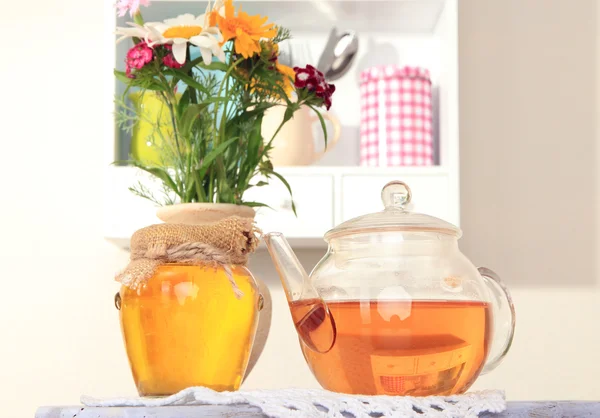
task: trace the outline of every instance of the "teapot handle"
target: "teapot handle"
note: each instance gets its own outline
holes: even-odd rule
[[[491,270],[483,267],[478,268],[478,270],[490,290],[493,297],[493,333],[489,347],[488,358],[481,374],[485,374],[496,368],[501,362],[509,351],[513,340],[515,328],[515,310],[511,295],[506,287],[497,274]]]

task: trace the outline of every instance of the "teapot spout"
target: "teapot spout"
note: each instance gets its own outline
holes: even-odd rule
[[[300,263],[285,237],[281,233],[275,232],[264,234],[263,238],[280,278],[285,291],[288,302],[292,303],[302,299],[313,298],[319,298],[317,291],[310,283],[308,275]]]
[[[334,320],[327,305],[319,295],[317,291],[311,283],[307,274],[287,241],[281,233],[269,233],[264,235],[264,240],[277,271],[284,289],[296,330],[302,342],[311,349],[320,353],[326,353],[334,346],[336,335],[336,329]]]

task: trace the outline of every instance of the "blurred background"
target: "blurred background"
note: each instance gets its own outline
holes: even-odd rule
[[[513,348],[499,369],[478,379],[474,389],[495,388],[505,389],[509,400],[600,399],[599,373],[600,336],[597,325],[600,314],[600,207],[599,87],[598,79],[600,3],[594,0],[458,0],[460,224],[464,234],[459,246],[475,264],[492,267],[504,278],[512,292],[517,312],[517,329]],[[4,417],[31,417],[37,405],[76,404],[81,394],[104,396],[136,394],[122,342],[112,295],[119,289],[112,276],[127,263],[128,253],[104,238],[106,141],[114,132],[106,122],[104,97],[113,87],[106,72],[115,60],[106,49],[106,21],[115,17],[106,15],[104,1],[32,1],[3,3],[0,25],[4,37],[0,66],[2,85],[2,193],[0,199],[0,271],[2,295],[0,306],[0,396]],[[318,387],[303,359],[277,277],[264,250],[253,257],[250,269],[270,286],[275,305],[271,334],[264,353],[243,388]],[[322,247],[298,250],[302,262],[310,269],[323,255]]]

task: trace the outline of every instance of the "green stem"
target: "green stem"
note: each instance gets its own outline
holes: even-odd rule
[[[190,93],[190,102],[194,104],[198,103],[196,92],[197,91],[189,86],[188,86]],[[190,62],[191,58],[190,52],[190,48],[188,45],[186,52],[186,62]],[[193,71],[193,67],[192,65],[187,73],[190,78],[194,78]]]
[[[144,25],[144,21],[142,17],[141,13],[138,8],[138,10],[133,16],[134,22],[139,25],[142,26]],[[135,45],[139,44],[142,40],[140,38],[136,37],[132,37],[133,42]]]
[[[221,119],[221,124],[218,135],[220,139],[219,143],[224,140],[225,132],[225,128],[227,117],[227,109],[229,105],[229,77],[226,77],[224,81],[225,87],[225,97],[226,99],[224,103],[223,113]],[[226,174],[222,156],[218,156],[216,160],[217,173],[216,196],[218,200],[221,196],[220,189],[222,182],[226,180]],[[220,98],[220,91],[218,96]]]
[[[275,132],[272,137],[267,144],[263,149],[263,150],[259,157],[258,161],[260,162],[267,152],[276,136],[282,128],[282,127],[289,121],[284,119],[280,124]]]
[[[229,78],[227,77],[225,81],[226,88],[225,89],[225,94],[226,100],[224,104],[224,110],[221,121],[221,125],[219,133],[219,135],[222,141],[224,139],[225,127],[226,122],[227,118],[227,110],[229,103]]]
[[[161,94],[166,101],[168,108],[170,112],[171,120],[178,154],[181,158],[181,150],[179,140],[179,135],[176,117],[175,110],[174,106],[175,106],[177,102],[176,97],[171,88],[170,84],[164,75],[160,70],[160,67],[157,61],[155,61],[158,75],[161,80],[167,87],[166,92],[161,92]]]
[[[194,170],[193,175],[195,176],[195,180],[196,192],[198,196],[198,201],[202,202],[206,202],[207,200],[206,195],[204,192],[202,185],[202,179],[198,177],[198,172]]]
[[[268,145],[270,146],[273,141],[284,125],[284,124],[288,122],[287,120],[282,120],[282,121],[275,132],[274,133],[271,139],[269,140]]]
[[[162,72],[160,64],[157,59],[154,62],[157,74],[162,83],[166,87],[165,91],[160,92],[161,95],[168,108],[173,129],[173,134],[175,141],[176,154],[177,158],[176,159],[181,173],[185,173],[185,162],[182,156],[182,152],[178,127],[175,107],[177,103],[176,97],[169,82]],[[180,189],[180,195],[185,196],[186,188],[185,179],[180,178],[179,173],[177,173],[177,182]]]
[[[176,148],[178,156],[181,158],[181,146],[180,148],[178,129],[177,125],[175,112],[174,107],[168,94],[161,92],[160,93],[166,103],[169,110],[172,126],[173,124],[173,133],[175,140]]]
[[[286,123],[292,118],[294,113],[300,108],[298,107],[294,110],[293,110],[291,118],[287,120],[284,118],[271,138],[268,143],[268,145],[269,147],[279,132],[285,124]],[[290,107],[286,106],[287,109],[285,110],[290,109],[288,108]]]
[[[225,181],[225,168],[221,157],[217,157],[215,167],[218,171],[215,179],[215,173],[211,170],[210,180],[211,194],[211,203],[215,198],[215,194],[212,192],[216,193],[216,199],[218,199],[220,194],[219,191],[220,180]],[[225,128],[225,124],[227,117],[226,113],[229,102],[228,97],[226,97],[222,105],[224,109],[221,122],[221,126],[217,125],[219,107],[215,103],[213,115],[215,125],[215,136],[213,142],[213,147],[218,146],[223,139]],[[220,84],[216,97],[222,97],[223,89],[226,85],[226,92],[229,88],[229,78],[232,72],[245,58],[238,58],[230,67],[225,74],[223,79]],[[213,185],[213,180],[216,183]]]
[[[223,81],[222,80],[216,97],[221,97],[221,94],[226,81],[228,81],[228,79],[231,73],[244,59],[245,58],[239,58],[238,60],[234,62],[232,66],[229,68],[225,74]],[[217,119],[219,107],[215,104],[214,110],[214,114],[215,128],[217,132],[218,134],[219,132],[219,128],[217,125]],[[225,104],[225,109],[226,109],[228,101],[226,101]],[[218,145],[218,141],[217,144],[215,145]]]
[[[213,200],[215,200],[215,184],[214,186],[215,178],[215,174],[214,170],[210,170],[210,175],[208,183],[208,186],[210,190],[208,192],[208,196],[210,196],[210,203],[217,203]]]

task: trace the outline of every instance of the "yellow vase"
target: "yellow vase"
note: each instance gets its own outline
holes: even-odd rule
[[[172,264],[161,265],[145,285],[135,290],[122,285],[117,297],[117,306],[120,310],[121,328],[132,373],[140,396],[167,396],[191,386],[203,386],[219,391],[233,391],[238,389],[245,376],[259,320],[259,315],[263,302],[257,283],[247,268],[240,266],[230,266],[236,285],[244,293],[241,298],[236,297],[232,286],[223,268],[206,265]],[[214,211],[193,212],[192,217],[205,219],[209,215],[215,216]],[[195,209],[197,204],[180,205],[184,210]],[[221,205],[215,205],[223,217],[228,215],[228,211],[221,211]]]
[[[138,119],[133,127],[131,141],[131,153],[133,158],[138,161],[142,161],[148,164],[165,165],[164,154],[161,158],[161,150],[165,141],[169,139],[173,133],[170,112],[167,106],[157,94],[151,91],[147,91],[143,93],[138,92],[132,93],[128,96],[135,108]]]

